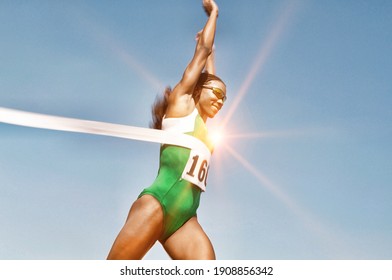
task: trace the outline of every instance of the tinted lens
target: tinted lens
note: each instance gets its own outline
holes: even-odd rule
[[[224,92],[220,89],[219,88],[215,88],[213,87],[212,89],[214,94],[218,97],[218,98],[223,100],[223,103],[226,99],[226,96]]]
[[[207,86],[203,86],[203,88],[210,89],[215,94],[218,99],[222,99],[223,102],[225,102],[227,98],[225,93],[219,88],[211,87]]]

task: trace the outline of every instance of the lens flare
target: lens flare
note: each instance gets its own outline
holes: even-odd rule
[[[259,181],[260,185],[264,187],[286,206],[292,213],[294,213],[304,226],[306,228],[321,240],[322,240],[328,244],[335,244],[335,248],[326,248],[327,251],[335,255],[341,255],[345,252],[352,249],[342,242],[342,240],[331,231],[329,229],[319,218],[303,207],[294,199],[287,194],[283,189],[273,182],[257,168],[228,145],[223,145],[224,150],[226,151],[234,158],[250,173]]]
[[[282,35],[287,29],[291,21],[290,21],[293,16],[298,8],[298,4],[294,1],[290,3],[283,8],[283,10],[276,23],[260,47],[259,51],[253,62],[252,66],[249,71],[238,92],[234,98],[223,122],[221,126],[226,126],[229,122],[236,110],[239,105],[247,93],[253,82],[261,71],[267,60],[270,56]]]
[[[218,145],[223,141],[224,137],[224,135],[222,131],[217,130],[212,132],[211,131],[210,138],[212,142],[213,142],[214,146]]]
[[[160,90],[165,88],[165,83],[159,79],[150,71],[147,68],[143,63],[138,60],[136,55],[132,54],[129,49],[129,45],[127,48],[116,39],[114,37],[109,30],[107,30],[104,26],[98,25],[98,23],[88,18],[84,14],[80,16],[79,20],[79,25],[85,30],[86,34],[99,43],[97,44],[108,50],[118,57],[118,59],[124,63],[143,79],[155,88]]]

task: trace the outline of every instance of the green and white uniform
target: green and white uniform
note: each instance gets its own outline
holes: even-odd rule
[[[204,189],[206,179],[208,171],[208,163],[209,157],[205,160],[191,149],[175,146],[162,144],[160,151],[160,164],[158,174],[155,180],[151,186],[143,190],[139,197],[146,194],[151,195],[159,201],[162,207],[164,215],[164,232],[162,240],[166,240],[170,236],[182,226],[186,222],[195,215],[200,202],[201,193]],[[206,126],[204,122],[198,113],[196,108],[190,115],[179,118],[164,118],[162,124],[162,130],[172,131],[187,134],[195,137],[205,144],[211,153],[213,147],[211,142],[208,138],[208,134]],[[199,186],[190,182],[191,177],[197,178]]]

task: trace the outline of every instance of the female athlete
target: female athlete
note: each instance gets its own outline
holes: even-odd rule
[[[203,183],[190,182],[184,174],[197,176],[200,181],[204,181],[207,174],[207,160],[201,164],[197,163],[199,157],[194,150],[170,145],[162,144],[160,154],[160,164],[158,174],[152,185],[144,190],[133,204],[131,208],[125,224],[118,235],[108,255],[108,259],[141,259],[158,240],[171,258],[184,260],[195,259],[215,259],[215,254],[212,244],[197,220],[196,211],[199,205],[200,197],[203,190]],[[153,128],[189,134],[200,140],[211,152],[213,148],[209,140],[205,123],[208,118],[213,118],[221,109],[226,98],[226,87],[222,80],[210,72],[214,72],[213,59],[213,49],[218,13],[218,7],[213,0],[203,0],[203,6],[208,15],[208,19],[202,31],[198,32],[196,47],[193,58],[187,66],[179,83],[171,90],[167,88],[163,97],[154,104],[153,111]],[[201,171],[195,170],[195,166],[201,166]]]

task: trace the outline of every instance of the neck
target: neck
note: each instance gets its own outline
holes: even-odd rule
[[[196,110],[197,109],[200,116],[204,122],[205,124],[207,121],[208,117],[206,113],[202,110],[198,103],[194,106],[196,106]]]

